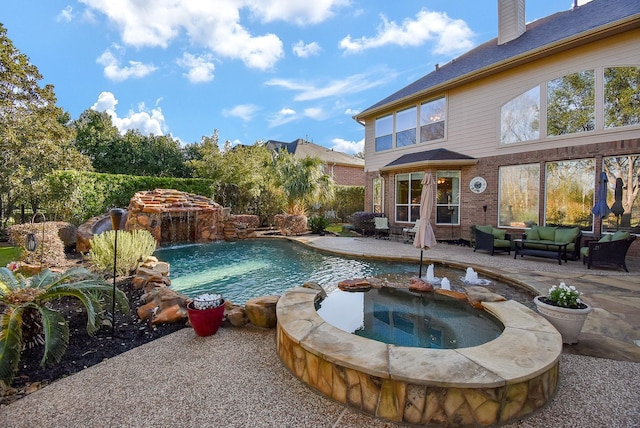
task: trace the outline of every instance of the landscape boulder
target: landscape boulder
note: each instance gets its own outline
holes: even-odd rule
[[[245,310],[249,320],[254,326],[265,328],[271,328],[275,327],[277,322],[276,311],[276,305],[280,297],[279,295],[271,295],[267,296],[259,297],[248,300],[245,305]]]

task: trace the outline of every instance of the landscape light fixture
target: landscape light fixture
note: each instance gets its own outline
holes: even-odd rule
[[[115,328],[115,299],[116,289],[117,255],[117,243],[118,231],[120,227],[122,219],[125,213],[125,210],[120,208],[114,208],[109,211],[109,213],[111,220],[112,228],[115,232],[114,243],[114,254],[113,279],[112,298],[111,337],[114,338],[115,336],[114,332]]]

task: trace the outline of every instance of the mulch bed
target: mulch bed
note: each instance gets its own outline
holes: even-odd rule
[[[129,300],[130,314],[124,314],[116,309],[115,326],[115,338],[111,337],[112,325],[105,325],[93,336],[89,336],[86,331],[87,316],[84,308],[77,299],[65,298],[51,304],[57,310],[68,320],[70,335],[69,345],[61,362],[41,368],[40,363],[43,353],[43,347],[37,347],[23,352],[15,378],[9,390],[3,391],[0,387],[0,407],[10,403],[56,380],[70,375],[110,358],[166,335],[185,328],[185,323],[166,324],[154,326],[139,319],[136,312],[143,290],[132,290],[130,277],[117,282],[118,288],[125,292]]]

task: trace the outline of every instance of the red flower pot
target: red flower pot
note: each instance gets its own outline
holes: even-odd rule
[[[195,309],[192,302],[187,305],[188,317],[191,325],[198,336],[209,336],[215,334],[222,322],[225,306],[223,300],[221,305],[217,307],[208,309]]]

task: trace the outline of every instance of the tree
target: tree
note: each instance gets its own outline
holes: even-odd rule
[[[190,177],[192,172],[186,163],[185,152],[178,141],[168,136],[143,135],[137,130],[129,130],[124,135],[120,135],[119,131],[112,123],[111,117],[105,112],[99,112],[89,109],[81,114],[74,124],[77,134],[75,143],[78,150],[91,158],[92,164],[96,171],[105,173],[120,174],[129,174],[153,176]]]
[[[6,30],[0,23],[0,152],[4,156],[0,165],[0,194],[5,212],[12,212],[19,201],[31,204],[33,211],[37,209],[44,186],[43,178],[50,172],[57,169],[90,169],[89,159],[79,153],[73,145],[75,133],[72,127],[68,126],[69,115],[56,105],[53,85],[38,86],[38,81],[43,79],[36,66],[32,65],[26,55],[19,52],[7,36]],[[8,216],[2,219],[2,228],[6,227]]]
[[[334,188],[334,183],[332,178],[325,174],[322,161],[316,157],[295,158],[293,154],[284,151],[276,153],[273,165],[277,184],[283,190],[287,203],[286,210],[288,214],[305,214],[308,208],[315,204],[321,204],[330,201],[333,196]]]

